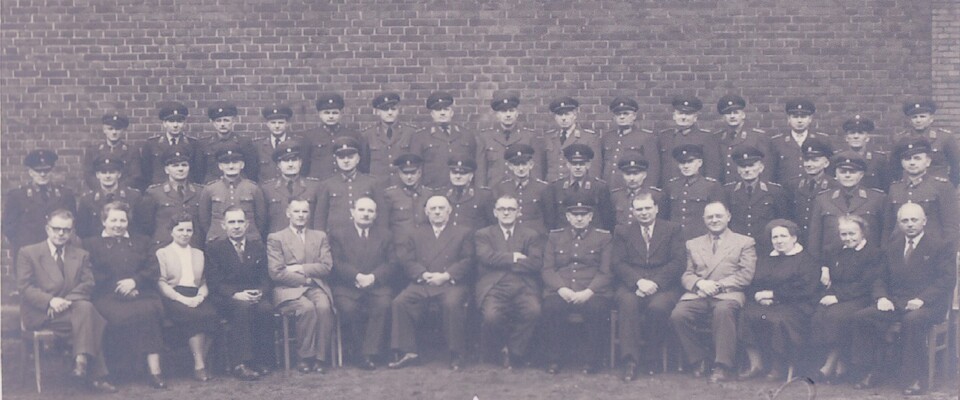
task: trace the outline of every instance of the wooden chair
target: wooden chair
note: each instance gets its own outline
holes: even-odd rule
[[[44,329],[32,331],[27,330],[21,321],[21,337],[25,341],[25,345],[32,347],[32,355],[34,363],[34,373],[37,393],[42,393],[42,368],[41,355],[42,346],[51,344],[59,338],[54,331]],[[24,351],[21,357],[21,368],[26,369],[28,353]]]
[[[610,355],[609,366],[612,370],[616,367],[617,359],[617,351],[620,344],[619,331],[619,313],[617,309],[611,309],[610,318]],[[664,341],[661,345],[661,356],[662,368],[664,372],[668,371],[669,358],[667,341]]]
[[[291,367],[291,345],[296,342],[295,335],[291,335],[291,330],[294,323],[293,314],[287,313],[275,313],[275,318],[280,319],[280,337],[275,336],[275,339],[279,340],[276,345],[276,350],[283,353],[275,355],[277,360],[283,359],[284,371],[289,371]],[[330,362],[333,367],[343,367],[343,356],[341,326],[339,319],[335,312],[335,332],[331,342],[332,356]]]
[[[944,321],[932,326],[927,337],[927,359],[928,363],[927,370],[927,387],[932,388],[938,370],[942,370],[948,356],[947,351],[949,347],[951,323],[950,314],[948,311],[947,317]],[[938,363],[937,356],[943,353]]]

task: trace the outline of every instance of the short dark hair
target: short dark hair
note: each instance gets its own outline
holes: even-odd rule
[[[179,224],[185,222],[190,222],[195,224],[195,218],[190,214],[185,212],[181,212],[174,215],[171,219],[168,225],[168,230],[171,231]]]
[[[784,219],[776,219],[771,221],[766,225],[765,230],[765,239],[770,240],[772,235],[772,230],[776,228],[781,227],[786,228],[791,236],[798,237],[800,229],[798,225],[794,222],[790,220]]]
[[[70,211],[65,209],[57,209],[46,215],[46,222],[49,223],[53,218],[57,217],[71,220],[75,220],[74,214]]]

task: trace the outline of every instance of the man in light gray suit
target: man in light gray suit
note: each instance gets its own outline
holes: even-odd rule
[[[335,324],[331,289],[324,280],[330,275],[332,268],[332,256],[327,235],[322,231],[305,228],[310,217],[310,203],[299,199],[289,202],[286,213],[290,223],[289,227],[270,234],[267,240],[268,272],[274,283],[273,296],[274,304],[281,313],[295,315],[299,360],[295,368],[302,373],[315,372],[324,373],[323,365]]]
[[[704,208],[704,220],[709,233],[686,241],[687,267],[681,278],[681,283],[685,291],[670,317],[670,322],[679,338],[689,363],[697,365],[693,372],[696,377],[705,377],[709,366],[706,361],[708,349],[701,341],[697,327],[707,323],[705,316],[710,316],[709,326],[711,330],[715,352],[714,370],[709,379],[712,384],[732,379],[736,351],[737,331],[736,325],[737,315],[744,302],[743,290],[751,281],[754,274],[757,258],[754,239],[729,230],[730,212],[722,202],[711,202]]]

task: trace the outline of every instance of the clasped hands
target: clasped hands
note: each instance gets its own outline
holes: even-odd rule
[[[246,303],[255,303],[259,302],[262,298],[262,291],[255,289],[249,289],[247,290],[243,290],[233,293],[235,294],[231,297],[235,300],[240,301]]]
[[[567,287],[563,287],[558,290],[558,294],[562,299],[568,303],[576,304],[580,304],[584,303],[590,299],[594,294],[594,293],[590,288],[579,291],[575,291]]]
[[[117,281],[114,292],[119,294],[125,297],[136,297],[139,293],[138,289],[136,289],[136,280],[129,278]]]
[[[424,272],[421,277],[428,284],[434,286],[440,286],[447,282],[451,280],[450,274],[446,272]]]
[[[355,287],[361,289],[369,287],[373,285],[375,281],[375,275],[371,274],[366,274],[358,273],[355,278]]]
[[[634,293],[639,297],[645,297],[656,293],[659,287],[657,283],[647,279],[639,279],[637,282],[637,289]]]
[[[772,290],[764,290],[756,292],[754,297],[756,301],[762,305],[769,305],[773,304],[774,298],[774,294]]]
[[[880,311],[894,311],[895,307],[894,303],[886,297],[883,297],[877,300],[877,309]],[[905,307],[906,310],[911,311],[916,310],[921,308],[924,304],[923,299],[915,298],[908,301]]]
[[[50,318],[54,318],[58,314],[68,309],[72,304],[72,302],[63,298],[55,297],[50,300],[48,304],[47,315]]]
[[[722,292],[724,287],[719,283],[712,280],[702,279],[697,281],[695,285],[697,290],[697,295],[700,297],[712,297]]]

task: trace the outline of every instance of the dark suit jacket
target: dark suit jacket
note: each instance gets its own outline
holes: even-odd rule
[[[369,228],[369,236],[365,239],[360,238],[355,225],[337,225],[329,232],[330,243],[333,259],[333,284],[346,288],[345,292],[352,293],[359,297],[360,290],[350,291],[355,288],[354,283],[357,274],[373,274],[375,278],[374,284],[370,287],[391,287],[396,271],[396,265],[394,261],[393,235],[384,227],[376,225]]]
[[[327,236],[323,231],[309,229],[305,229],[305,241],[301,241],[295,232],[289,227],[279,231],[269,234],[267,242],[268,266],[269,275],[274,282],[273,297],[274,304],[278,305],[286,301],[296,299],[303,295],[311,285],[315,285],[325,292],[332,304],[332,292],[324,280],[332,271],[332,257]],[[299,264],[303,266],[303,274],[289,271],[286,266]]]
[[[658,291],[677,289],[680,285],[680,276],[684,272],[686,256],[683,237],[680,225],[674,222],[658,219],[655,223],[648,254],[643,238],[640,225],[636,223],[629,225],[620,225],[614,233],[611,261],[611,267],[615,276],[624,287],[632,291],[637,289],[637,281],[641,279],[647,279],[656,283],[659,287]]]
[[[884,248],[884,258],[886,262],[880,278],[876,280],[873,291],[874,300],[885,297],[893,302],[898,309],[903,308],[909,300],[916,298],[923,300],[925,307],[937,307],[945,310],[949,303],[956,280],[955,254],[949,242],[930,234],[933,232],[926,232],[919,242],[911,256],[909,265],[905,264],[903,255],[906,242],[905,236],[899,232]]]
[[[207,244],[206,251],[208,265],[206,273],[212,299],[219,304],[228,304],[233,295],[237,292],[250,289],[260,290],[265,296],[269,294],[270,280],[267,270],[267,257],[264,243],[257,240],[245,240],[243,260],[238,254],[232,242],[226,237],[221,237]]]
[[[543,263],[544,239],[537,231],[521,226],[515,226],[509,242],[506,241],[499,224],[478,230],[475,234],[476,252],[478,263],[478,279],[476,287],[477,304],[481,304],[486,295],[503,277],[512,272],[521,278],[525,284],[538,293],[540,289],[540,273]],[[524,253],[528,258],[514,262],[513,257],[514,252]]]
[[[64,269],[60,270],[49,249],[48,241],[45,241],[24,247],[19,250],[17,260],[17,277],[18,289],[21,294],[21,319],[25,327],[30,330],[40,327],[47,319],[47,309],[52,298],[59,297],[70,301],[81,300],[89,300],[95,283],[91,268],[89,253],[81,248],[67,244],[64,250]]]
[[[410,280],[415,282],[419,281],[424,272],[448,272],[451,277],[451,283],[456,284],[468,277],[472,271],[475,251],[472,230],[465,227],[455,226],[448,222],[438,239],[434,234],[432,226],[428,224],[423,226],[416,227],[406,238],[397,238],[397,257],[401,264],[405,273]]]

